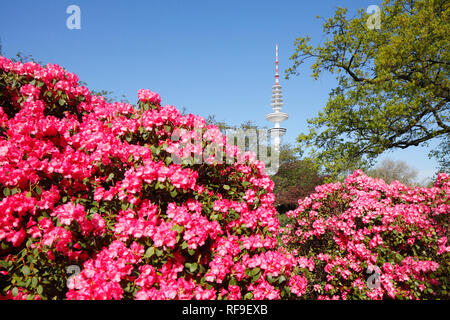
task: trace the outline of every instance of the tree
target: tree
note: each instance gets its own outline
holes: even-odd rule
[[[315,187],[324,183],[325,176],[321,175],[317,164],[313,161],[309,159],[300,159],[290,144],[282,144],[280,150],[280,166],[278,171],[272,178],[275,184],[274,191],[276,198],[275,204],[279,214],[283,214],[290,210],[294,210],[298,205],[298,200],[307,196],[315,191]],[[284,218],[285,217],[279,216],[280,221],[283,225]]]
[[[221,131],[221,132],[225,133],[227,129],[253,129],[257,130],[261,128],[256,125],[252,120],[247,120],[240,124],[239,126],[235,125],[231,125],[222,120],[217,120],[215,116],[210,114],[205,119],[205,120],[208,125],[212,124],[218,127]],[[268,129],[265,127],[263,127],[263,129]]]
[[[450,173],[450,135],[446,135],[436,149],[431,152],[430,151],[430,156],[432,156],[438,159],[438,172],[441,172]]]
[[[32,56],[34,55],[29,54],[25,54],[20,51],[18,52],[17,52],[15,56],[10,58],[11,61],[14,62],[26,63],[27,62],[33,62],[43,66],[43,62],[39,60],[35,60],[37,59]]]
[[[406,185],[410,185],[411,186],[415,184],[418,172],[413,168],[409,166],[405,161],[400,160],[396,161],[391,159],[385,159],[373,169],[368,171],[368,175],[372,177],[379,178],[383,180],[389,184],[395,180],[396,180]]]
[[[94,90],[90,90],[90,93],[97,96],[102,96],[105,100],[108,103],[112,103],[116,101],[118,101],[124,103],[130,103],[124,94],[121,95],[120,99],[116,96],[115,96],[113,91],[103,89],[99,91]],[[84,81],[80,81],[80,84],[86,87],[89,85]]]
[[[450,132],[449,117],[450,86],[449,82],[450,50],[450,2],[446,0],[385,0],[380,11],[381,24],[379,29],[370,30],[366,22],[371,18],[362,8],[354,18],[347,18],[347,9],[338,8],[334,16],[324,22],[324,32],[327,37],[323,44],[315,47],[309,44],[310,37],[300,37],[295,40],[296,51],[291,57],[293,64],[286,72],[286,78],[298,74],[298,67],[309,59],[313,59],[312,76],[316,80],[323,71],[336,75],[337,87],[332,90],[324,110],[316,117],[309,120],[309,133],[298,135],[299,149],[303,152],[308,148],[311,155],[325,167],[327,171],[335,175],[347,169],[370,167],[377,156],[388,150],[423,145],[434,139],[447,139]],[[431,155],[446,156],[440,152]]]

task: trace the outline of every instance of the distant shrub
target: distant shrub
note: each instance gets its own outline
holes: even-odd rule
[[[283,242],[295,255],[302,259],[308,285],[308,289],[304,297],[313,299],[448,299],[448,281],[450,273],[448,235],[448,220],[450,209],[450,178],[445,174],[440,174],[434,187],[430,188],[411,188],[396,182],[389,185],[380,179],[375,179],[368,177],[358,170],[348,177],[344,183],[329,184],[316,187],[316,192],[300,201],[297,209],[287,213],[292,222],[283,231]]]

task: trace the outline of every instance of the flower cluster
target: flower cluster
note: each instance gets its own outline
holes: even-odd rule
[[[100,300],[121,299],[123,296],[123,289],[120,284],[121,280],[126,279],[127,276],[131,274],[135,264],[141,262],[144,249],[143,246],[133,242],[129,248],[122,242],[115,240],[108,247],[104,249],[92,260],[85,262],[82,272],[78,275],[68,280],[68,288],[71,289],[67,294],[67,299],[93,299]]]
[[[106,103],[103,97],[91,94],[87,88],[79,85],[77,76],[56,65],[41,66],[35,63],[15,63],[0,56],[0,297],[21,299],[271,299],[302,295],[305,291],[303,277],[288,280],[293,271],[302,261],[276,247],[279,225],[274,206],[273,183],[264,171],[264,164],[248,153],[241,153],[237,147],[230,145],[217,127],[207,126],[203,117],[184,115],[172,106],[162,106],[160,96],[148,90],[139,90],[137,107],[124,103]],[[224,148],[224,156],[236,161],[214,161],[206,156],[207,164],[175,163],[172,152],[197,154],[205,151],[183,143],[199,135]],[[67,267],[73,265],[80,266],[80,274],[72,274]],[[182,132],[178,140],[172,136]]]
[[[348,177],[344,183],[335,183],[316,187],[315,193],[299,201],[298,209],[288,212],[292,222],[282,230],[282,238],[285,245],[296,255],[305,259],[303,269],[309,264],[312,273],[307,273],[307,279],[310,288],[305,296],[312,299],[395,299],[399,298],[416,299],[425,299],[448,298],[447,288],[448,284],[450,246],[447,241],[448,227],[448,216],[450,212],[450,176],[440,173],[434,188],[411,188],[396,182],[389,185],[379,179],[370,178],[358,170]],[[293,276],[290,281],[295,282],[297,287],[294,292],[303,292],[303,286],[294,280],[299,276]]]

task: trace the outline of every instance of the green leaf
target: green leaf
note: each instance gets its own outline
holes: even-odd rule
[[[160,249],[156,249],[156,255],[159,257],[163,255],[164,253],[164,251]]]
[[[228,190],[230,189],[230,186],[225,184],[223,185],[223,189]]]
[[[40,284],[37,288],[37,292],[40,296],[43,292],[43,288]]]
[[[60,106],[64,106],[65,102],[64,99],[61,98],[61,100],[60,98],[58,102]]]
[[[183,241],[182,245],[181,243],[181,248],[184,249],[188,248],[188,243],[185,241]]]
[[[257,268],[253,268],[250,272],[250,275],[253,276],[260,272],[260,268],[258,266]]]
[[[8,188],[4,188],[3,191],[4,196],[9,196],[10,194],[10,189]]]
[[[154,255],[155,251],[155,249],[152,245],[152,247],[149,247],[146,251],[144,255],[144,258],[149,258]]]
[[[258,273],[252,276],[252,282],[255,282],[260,278],[261,274],[259,271]]]
[[[2,260],[0,260],[0,266],[5,269],[7,269],[8,265],[8,263],[6,261]]]
[[[28,266],[24,266],[22,269],[22,273],[25,275],[29,275],[30,273],[30,268]]]
[[[285,276],[281,275],[283,276],[281,276],[278,278],[278,282],[279,284],[283,283],[286,279]]]
[[[34,288],[38,285],[38,279],[37,277],[33,277],[31,283],[31,287]]]
[[[171,229],[179,233],[182,233],[184,229],[184,227],[179,225],[173,225]]]
[[[253,297],[253,293],[249,292],[248,293],[244,295],[243,299],[246,300],[251,300]]]
[[[196,263],[186,263],[185,266],[189,271],[189,272],[193,273],[194,272],[198,269],[198,264]]]
[[[18,288],[16,287],[15,286],[12,290],[12,294],[14,297],[18,295]]]
[[[36,191],[38,195],[41,195],[42,194],[42,190],[40,186],[36,186]]]

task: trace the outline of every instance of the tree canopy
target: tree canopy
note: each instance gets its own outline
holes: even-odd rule
[[[312,59],[312,75],[315,80],[325,71],[336,76],[337,86],[331,92],[325,107],[316,117],[308,120],[309,132],[298,136],[299,148],[302,152],[309,151],[311,157],[317,160],[330,174],[337,174],[353,168],[366,169],[372,165],[377,156],[388,150],[425,145],[433,139],[446,140],[450,132],[449,115],[450,17],[450,2],[446,0],[388,0],[383,2],[380,12],[380,28],[369,28],[367,21],[372,17],[362,8],[355,17],[349,18],[346,8],[338,8],[333,17],[325,20],[323,28],[326,39],[323,43],[314,47],[310,42],[310,37],[300,37],[295,40],[296,51],[291,57],[293,64],[286,72],[286,78],[299,74],[299,67],[307,60]],[[445,159],[447,151],[441,146],[429,155]]]
[[[277,173],[271,177],[274,183],[274,193],[276,197],[275,203],[278,213],[286,213],[287,211],[296,209],[298,205],[298,200],[310,195],[315,192],[315,187],[324,183],[326,178],[325,176],[321,175],[317,164],[309,159],[300,159],[290,144],[282,144],[280,150],[280,166]]]
[[[418,173],[417,170],[411,167],[405,162],[401,160],[395,160],[387,158],[382,161],[374,168],[368,172],[368,176],[379,178],[383,180],[389,184],[394,181],[398,181],[406,185],[412,186],[417,183],[417,177]]]

